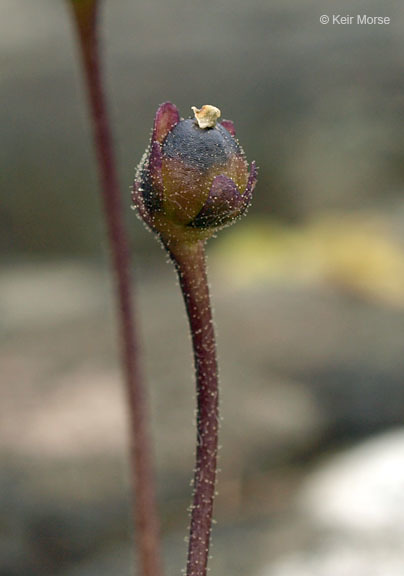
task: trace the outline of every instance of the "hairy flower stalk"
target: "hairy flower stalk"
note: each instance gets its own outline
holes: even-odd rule
[[[235,138],[234,123],[224,120],[219,124],[220,110],[207,104],[200,109],[193,107],[195,118],[180,119],[177,108],[167,101],[160,106],[156,114],[151,142],[137,170],[133,190],[133,200],[140,216],[151,230],[157,235],[173,261],[178,274],[188,316],[193,343],[197,398],[197,450],[187,567],[187,576],[206,576],[208,560],[215,489],[218,442],[218,372],[215,339],[205,261],[205,242],[218,230],[234,222],[248,209],[256,182],[256,168],[253,162],[249,171],[243,150]]]
[[[132,299],[131,295],[129,245],[124,225],[122,205],[105,99],[103,91],[97,37],[97,22],[100,4],[98,0],[68,0],[71,6],[79,44],[81,60],[85,79],[91,113],[101,186],[102,198],[114,273],[121,343],[122,363],[125,376],[129,413],[131,464],[131,473],[133,489],[134,515],[137,526],[137,538],[142,576],[161,576],[159,548],[159,529],[151,457],[152,453],[147,426],[148,416],[146,397],[140,370],[138,346],[135,328]]]
[[[205,574],[208,559],[215,488],[218,445],[218,373],[215,338],[206,271],[204,244],[200,241],[183,250],[170,253],[177,270],[189,320],[193,346],[197,385],[197,439],[198,437],[194,483],[194,499],[192,507],[187,568],[187,575],[200,575]]]

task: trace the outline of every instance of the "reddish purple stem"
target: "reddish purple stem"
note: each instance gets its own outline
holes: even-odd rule
[[[131,294],[129,245],[124,225],[123,212],[112,141],[102,83],[97,36],[97,22],[99,11],[99,0],[69,0],[72,7],[92,119],[95,146],[97,155],[102,197],[115,281],[122,356],[122,364],[124,369],[129,410],[130,428],[131,471],[134,493],[134,516],[136,521],[141,570],[142,576],[160,576],[162,572],[160,560],[159,531],[151,456],[152,452],[148,429],[148,413],[146,396],[139,364],[139,351],[135,328],[133,304]]]
[[[189,320],[193,344],[197,394],[197,449],[194,482],[194,495],[192,509],[187,566],[187,576],[206,576],[211,532],[213,506],[215,491],[218,444],[218,371],[215,339],[206,269],[205,254],[203,241],[196,244],[188,245],[171,251],[171,256],[176,266]]]

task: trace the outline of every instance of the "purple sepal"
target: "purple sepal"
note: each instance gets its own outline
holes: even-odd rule
[[[230,120],[225,120],[225,119],[220,122],[223,127],[233,136],[237,135],[236,134],[234,123]]]
[[[152,229],[152,220],[146,207],[144,202],[143,195],[141,190],[140,185],[136,180],[133,185],[132,192],[132,198],[133,204],[136,208],[139,214],[145,223]]]
[[[161,195],[163,190],[162,171],[162,155],[160,143],[156,141],[152,141],[150,154],[149,159],[149,166],[148,168],[154,189]]]
[[[180,120],[179,112],[175,105],[170,102],[165,102],[159,106],[155,116],[153,133],[152,137],[152,141],[158,142],[161,144],[172,129]]]
[[[160,143],[152,141],[149,151],[149,155],[140,170],[139,185],[139,191],[141,192],[144,206],[151,216],[156,210],[161,208],[163,197],[162,163],[162,155]]]
[[[196,217],[189,225],[193,227],[207,228],[208,227],[217,227],[222,225],[233,218],[237,216],[240,210],[243,206],[243,197],[239,192],[236,185],[232,179],[224,175],[220,175],[215,177],[212,184],[209,195],[203,207]]]
[[[246,189],[242,197],[243,200],[241,209],[240,214],[243,214],[251,204],[252,196],[255,186],[257,182],[257,170],[255,162],[253,161],[250,168],[250,172],[247,184]]]

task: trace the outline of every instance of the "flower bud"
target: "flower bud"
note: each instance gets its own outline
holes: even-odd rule
[[[246,211],[251,202],[252,193],[257,179],[255,163],[253,161],[249,172],[244,152],[236,139],[233,123],[224,119],[219,123],[220,109],[206,104],[199,110],[193,106],[195,118],[181,119],[177,109],[171,102],[166,102],[157,109],[151,141],[137,169],[132,194],[134,204],[146,224],[161,237],[164,243],[179,241],[189,242],[207,239],[217,230],[232,223]]]

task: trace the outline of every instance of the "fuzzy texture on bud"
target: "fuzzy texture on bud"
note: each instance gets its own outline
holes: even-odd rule
[[[249,171],[244,152],[236,139],[233,123],[227,120],[217,122],[221,111],[210,105],[203,106],[200,110],[194,107],[195,118],[181,119],[177,108],[169,101],[159,107],[156,113],[151,141],[137,169],[132,194],[134,204],[145,223],[168,245],[179,242],[190,242],[207,239],[219,229],[232,223],[246,211],[250,204],[257,177],[255,164],[253,161]]]

